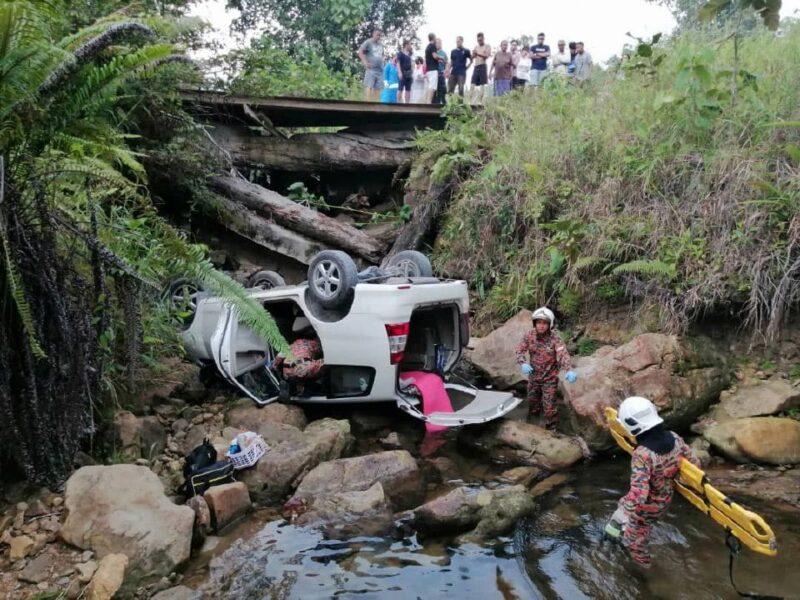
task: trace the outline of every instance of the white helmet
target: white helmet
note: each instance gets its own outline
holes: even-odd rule
[[[618,420],[632,436],[637,436],[651,429],[657,425],[663,423],[663,419],[659,417],[656,407],[649,399],[642,397],[635,396],[626,398],[621,404],[618,413]]]
[[[534,322],[538,320],[544,320],[548,321],[551,328],[553,328],[555,323],[555,315],[549,308],[545,307],[541,307],[532,312],[532,321]]]

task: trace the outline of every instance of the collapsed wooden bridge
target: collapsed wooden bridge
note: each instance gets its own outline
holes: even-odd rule
[[[369,263],[377,263],[397,235],[403,240],[403,231],[395,231],[391,239],[378,239],[348,223],[328,217],[313,208],[296,203],[277,192],[296,180],[316,182],[326,198],[346,203],[345,195],[370,198],[372,205],[385,203],[387,196],[402,197],[402,179],[408,171],[414,148],[414,138],[417,130],[444,127],[445,119],[440,106],[419,104],[388,104],[352,101],[234,95],[217,92],[183,89],[180,96],[186,109],[205,122],[213,142],[239,172],[266,173],[258,185],[230,175],[213,178],[212,187],[217,194],[215,208],[222,226],[263,248],[306,264],[319,249],[329,247],[344,249]],[[308,132],[308,128],[324,130]]]

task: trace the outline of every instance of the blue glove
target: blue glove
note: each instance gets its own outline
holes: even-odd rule
[[[565,378],[570,384],[574,383],[577,379],[577,374],[572,370],[571,370],[566,373]]]
[[[520,367],[521,373],[526,376],[530,375],[534,372],[534,368],[528,363],[524,363],[520,365]]]

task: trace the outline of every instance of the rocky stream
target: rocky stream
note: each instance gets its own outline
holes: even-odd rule
[[[114,424],[114,464],[96,464],[87,454],[77,457],[79,466],[62,491],[32,490],[20,485],[5,489],[0,527],[0,595],[4,598],[155,598],[159,600],[215,598],[432,598],[456,595],[462,598],[736,598],[729,576],[724,531],[679,497],[655,532],[652,570],[638,571],[618,545],[604,539],[602,529],[628,484],[628,456],[614,450],[601,421],[602,408],[634,390],[653,398],[670,425],[688,435],[715,485],[768,519],[778,539],[779,555],[773,559],[744,550],[736,562],[735,579],[742,590],[800,599],[800,467],[800,422],[793,418],[800,403],[800,389],[780,364],[767,370],[726,361],[719,344],[698,345],[670,336],[646,333],[610,343],[577,360],[578,383],[562,387],[561,432],[555,434],[525,420],[525,406],[488,425],[427,436],[424,426],[390,405],[305,407],[277,404],[261,408],[221,387],[203,387],[194,366],[176,361],[166,366],[166,375],[116,413]],[[236,482],[218,486],[188,501],[179,493],[184,455],[208,437],[222,454],[233,437],[243,430],[258,432],[271,447],[253,468],[236,472]],[[516,336],[529,317],[523,313],[483,339],[474,340],[465,361],[472,376],[498,387],[513,388],[521,383],[503,342]]]

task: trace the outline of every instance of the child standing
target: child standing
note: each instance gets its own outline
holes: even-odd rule
[[[578,377],[572,369],[571,358],[563,342],[554,328],[555,317],[552,311],[545,307],[541,307],[532,314],[533,329],[526,333],[516,350],[516,357],[522,374],[528,377],[529,418],[544,411],[545,425],[548,429],[555,429],[558,422],[556,399],[559,372],[566,370],[565,379],[570,383],[574,383]]]
[[[620,500],[609,526],[613,532],[618,524],[622,526],[622,542],[636,563],[646,568],[650,566],[649,540],[653,524],[664,515],[673,498],[672,482],[680,473],[680,459],[684,458],[700,467],[698,459],[681,437],[665,428],[655,406],[648,399],[641,397],[629,397],[623,401],[619,408],[618,419],[628,432],[637,438],[638,445],[632,454],[630,491]]]

